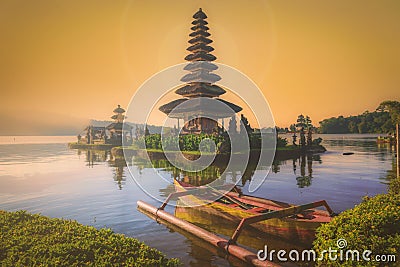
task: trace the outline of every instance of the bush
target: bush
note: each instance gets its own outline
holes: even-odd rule
[[[317,138],[313,140],[312,141],[312,145],[315,146],[319,146],[321,144],[322,140],[322,138],[318,137],[320,138]]]
[[[336,243],[338,239],[345,239],[348,245],[342,250],[358,250],[360,253],[360,260],[362,259],[362,251],[367,250],[372,251],[371,259],[376,255],[396,255],[396,260],[400,260],[400,195],[396,194],[382,194],[371,198],[365,197],[362,203],[349,210],[345,211],[336,217],[329,223],[322,225],[318,230],[314,244],[314,249],[319,253],[330,248],[337,249]],[[319,266],[377,266],[377,262],[372,261],[342,261],[329,261],[326,256],[324,261],[318,263]],[[382,266],[396,265],[396,263],[391,263],[385,262]]]
[[[284,147],[288,144],[288,140],[286,138],[278,137],[277,138],[277,147]]]
[[[121,234],[114,233],[109,229],[102,229],[98,230],[94,227],[82,225],[75,221],[70,220],[54,219],[38,215],[29,214],[24,211],[12,212],[0,211],[0,265],[3,266],[177,266],[179,262],[175,259],[167,259],[162,253],[155,249],[149,247],[136,239],[127,237]]]
[[[152,149],[168,151],[173,151],[177,149],[172,145],[179,140],[179,147],[181,151],[200,151],[200,144],[203,139],[207,138],[214,142],[217,149],[225,141],[225,137],[221,135],[203,134],[196,135],[198,134],[192,134],[176,136],[163,136],[165,148],[163,146],[160,134],[152,134],[140,138],[145,138],[145,144],[147,149]],[[215,152],[209,142],[203,142],[202,147],[203,151],[208,152]],[[138,140],[134,143],[140,148],[144,148],[145,147],[140,147],[139,143],[143,143],[143,139]]]
[[[389,193],[394,194],[400,194],[400,179],[396,178],[392,178],[392,179],[389,184]]]

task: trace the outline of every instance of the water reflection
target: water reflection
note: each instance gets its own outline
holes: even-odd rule
[[[109,150],[100,150],[88,149],[84,150],[82,149],[78,149],[77,152],[78,156],[80,156],[83,154],[84,154],[86,158],[85,157],[86,166],[90,167],[88,168],[92,168],[96,165],[100,165],[98,164],[101,163],[106,162],[109,156],[110,152]]]
[[[204,185],[213,182],[216,178],[221,177],[224,183],[238,183],[239,186],[243,186],[251,180],[256,171],[256,164],[251,161],[242,175],[241,171],[233,168],[226,171],[226,166],[220,164],[216,165],[212,165],[201,171],[194,172],[183,170],[174,166],[164,159],[151,160],[151,162],[139,157],[135,157],[132,161],[139,171],[140,175],[144,169],[153,167],[170,175],[171,180],[174,179],[196,186]],[[296,179],[296,182],[299,188],[311,186],[313,175],[313,161],[320,164],[322,163],[321,156],[317,154],[312,155],[304,155],[300,157],[282,161],[278,160],[274,161],[271,170],[274,173],[280,173],[282,165],[292,164],[293,173]],[[159,190],[162,192],[163,188]]]
[[[126,182],[125,167],[127,166],[124,158],[113,158],[111,154],[110,150],[106,150],[84,149],[78,149],[76,154],[80,157],[83,153],[85,156],[85,160],[86,164],[89,168],[93,168],[96,165],[100,165],[107,162],[109,167],[113,169],[113,178],[117,185],[119,190],[123,190],[122,189]]]
[[[322,162],[320,155],[316,154],[317,155],[312,155],[308,154],[310,155],[304,155],[298,158],[299,159],[294,159],[292,160],[293,170],[294,175],[296,175],[297,186],[300,188],[311,186],[313,177],[313,161],[317,161],[320,165]],[[300,168],[300,176],[297,176],[297,164],[299,164]],[[307,175],[306,172],[306,167],[307,169]]]
[[[108,163],[109,167],[113,168],[113,178],[116,183],[117,183],[119,190],[123,190],[122,189],[126,182],[125,167],[127,166],[125,160],[120,158],[115,158],[117,159],[109,160]]]

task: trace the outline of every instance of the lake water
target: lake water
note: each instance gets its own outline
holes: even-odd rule
[[[75,137],[14,137],[0,137],[0,209],[11,211],[23,209],[33,213],[40,213],[47,216],[73,219],[87,225],[112,228],[116,232],[137,238],[160,250],[168,256],[181,258],[185,266],[238,266],[238,262],[225,260],[205,244],[191,237],[187,237],[157,223],[138,211],[136,207],[137,200],[143,200],[154,205],[160,204],[141,191],[132,178],[123,163],[111,161],[109,153],[105,151],[68,150],[67,142],[74,141]],[[360,202],[362,197],[386,192],[386,171],[391,170],[394,153],[388,145],[378,146],[375,141],[376,135],[320,135],[324,139],[323,145],[328,149],[327,153],[275,163],[264,184],[253,195],[298,204],[325,199],[337,213],[352,207]],[[148,167],[137,164],[137,170],[143,178],[152,179],[146,176]],[[165,168],[158,168],[163,174],[172,176],[173,169]],[[244,179],[243,191],[247,191],[248,181]],[[343,152],[355,152],[349,156],[342,155]],[[165,195],[167,190],[160,190],[160,195]],[[167,211],[173,213],[173,207],[168,207]]]

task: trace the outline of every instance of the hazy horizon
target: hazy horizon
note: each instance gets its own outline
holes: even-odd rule
[[[127,109],[130,99],[140,85],[152,75],[170,66],[184,62],[187,51],[192,16],[201,6],[207,15],[216,62],[229,65],[243,72],[257,84],[271,107],[277,126],[285,127],[294,122],[299,114],[309,115],[315,124],[326,118],[362,114],[365,110],[374,111],[383,100],[399,100],[400,68],[400,26],[398,22],[400,2],[395,0],[381,1],[366,0],[344,1],[252,1],[251,5],[246,1],[153,1],[135,2],[130,0],[104,1],[23,1],[0,1],[2,40],[0,46],[0,84],[1,90],[0,107],[1,135],[45,135],[79,133],[90,119],[108,120],[117,104]]]

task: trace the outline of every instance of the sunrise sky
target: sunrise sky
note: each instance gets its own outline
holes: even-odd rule
[[[138,87],[153,74],[165,68],[182,62],[187,53],[186,49],[193,14],[202,6],[207,15],[217,62],[233,66],[247,75],[259,86],[270,105],[278,126],[288,126],[300,113],[307,114],[316,122],[332,116],[356,114],[375,109],[381,101],[389,99],[399,100],[400,74],[400,1],[392,0],[287,1],[283,0],[267,1],[133,1],[23,0],[2,0],[0,4],[0,123],[0,135],[71,134],[80,130],[88,119],[108,119],[117,104],[126,107]]]

